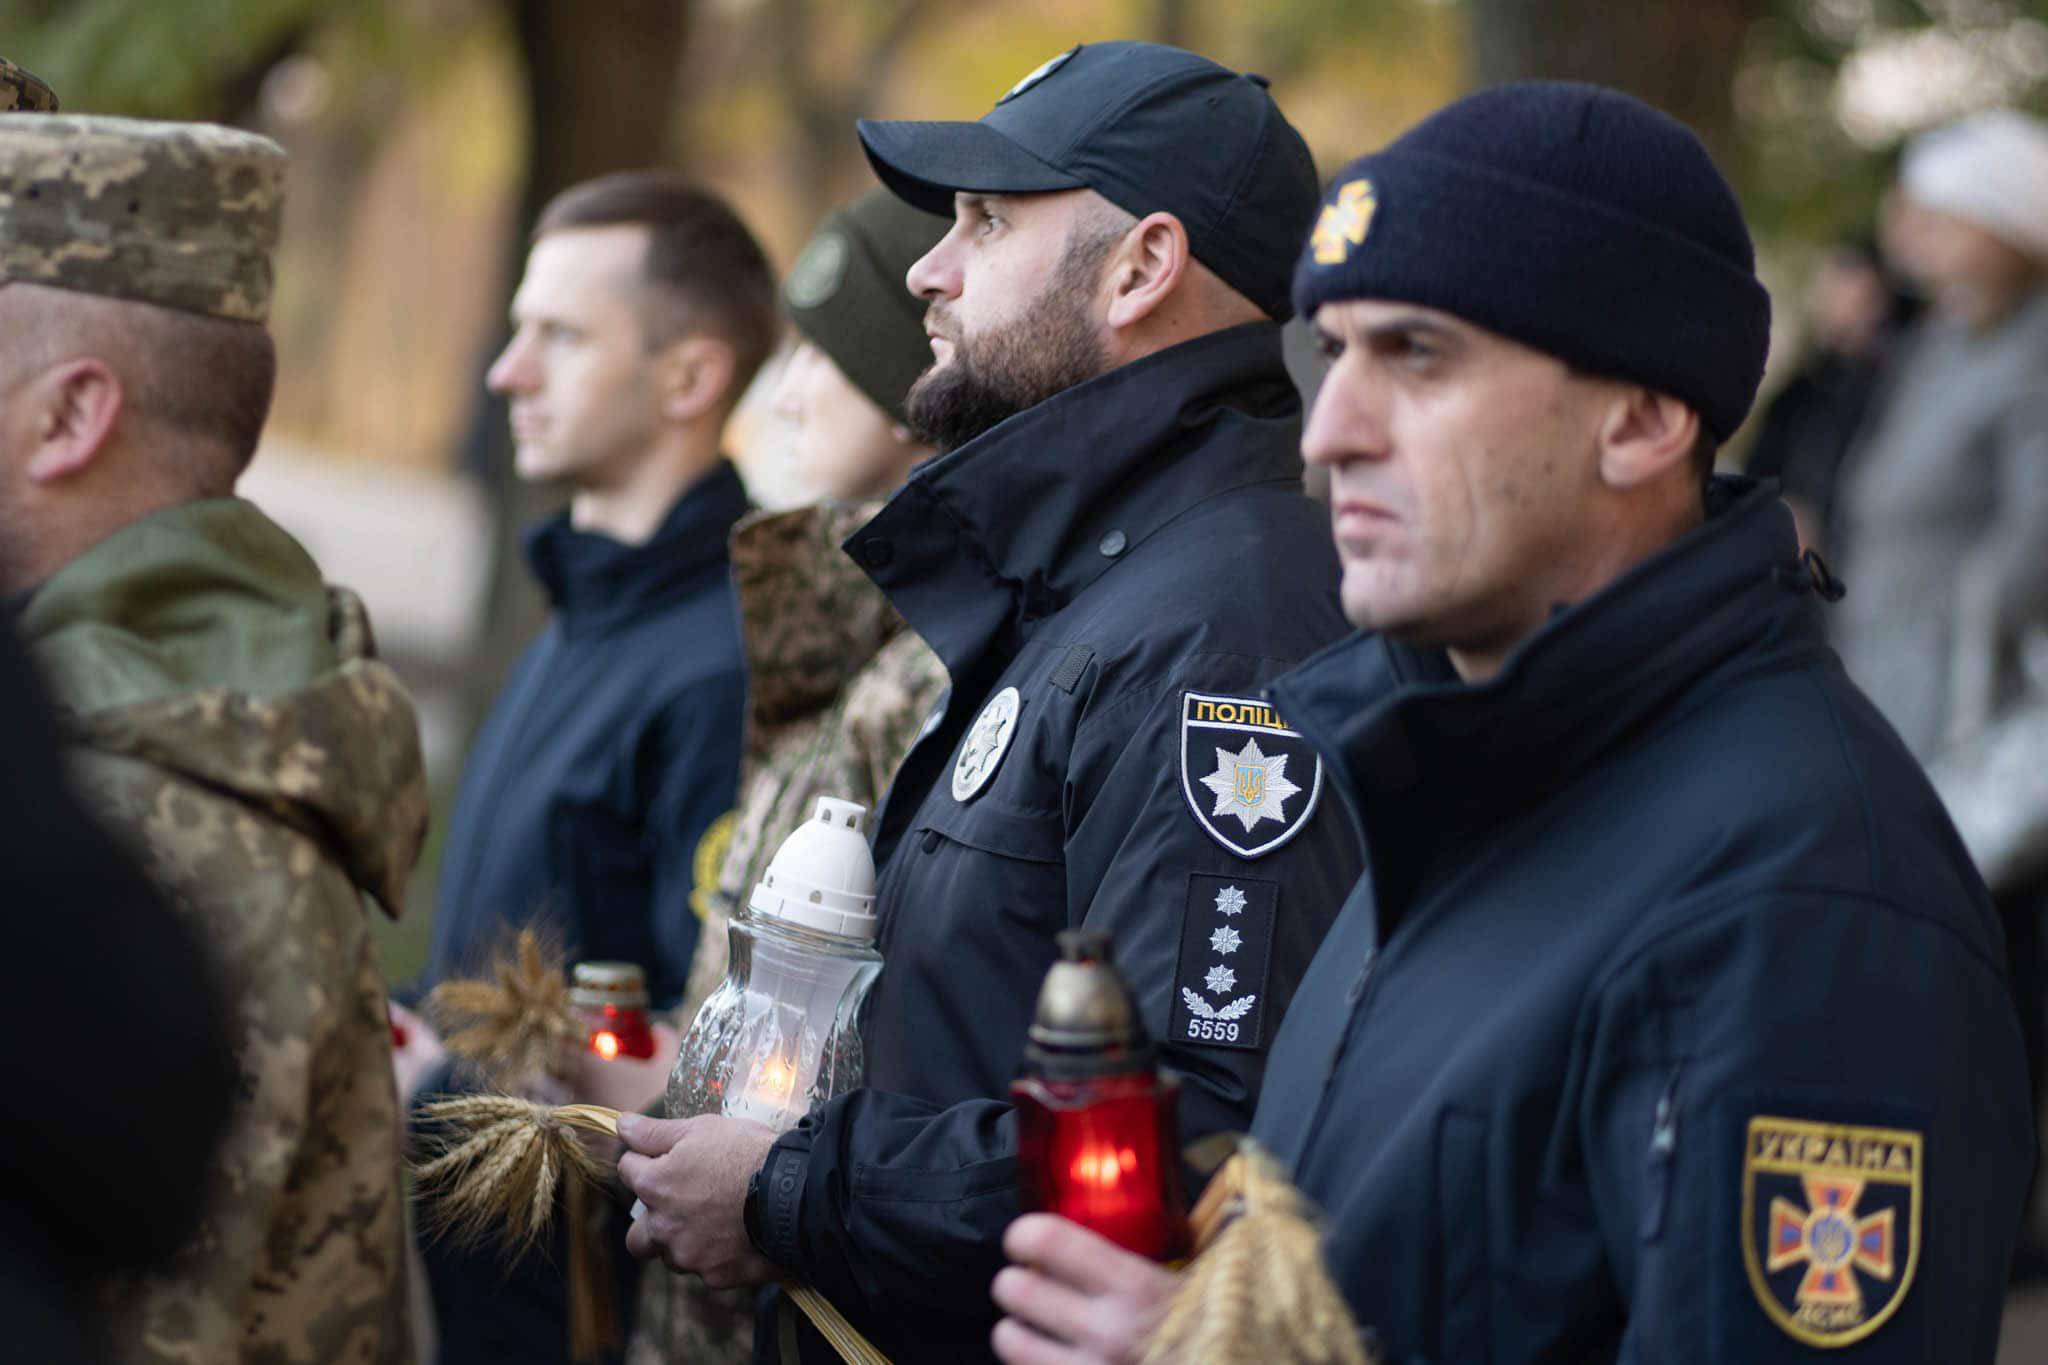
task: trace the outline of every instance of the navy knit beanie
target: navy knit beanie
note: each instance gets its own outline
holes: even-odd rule
[[[1294,306],[1305,317],[1327,301],[1361,298],[1409,302],[1440,310],[1560,358],[1580,370],[1629,380],[1688,402],[1718,440],[1742,425],[1761,379],[1769,338],[1770,298],[1755,275],[1753,246],[1733,193],[1694,134],[1681,123],[1620,92],[1579,83],[1533,82],[1491,88],[1455,102],[1337,175],[1293,279]]]

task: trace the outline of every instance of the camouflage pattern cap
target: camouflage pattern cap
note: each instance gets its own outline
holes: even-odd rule
[[[5,59],[0,57],[0,111],[55,112],[58,107],[58,98],[50,86],[32,73]]]
[[[234,320],[263,321],[268,314],[281,215],[286,154],[268,138],[215,125],[134,120],[110,116],[0,114],[0,282],[25,282],[143,302]]]

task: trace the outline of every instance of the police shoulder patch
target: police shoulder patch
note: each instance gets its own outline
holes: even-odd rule
[[[728,810],[713,821],[701,836],[693,856],[693,887],[690,899],[691,907],[700,920],[707,919],[718,905],[721,875],[737,826],[738,810]]]
[[[1925,1137],[1915,1130],[1853,1126],[1758,1114],[1748,1121],[1743,1158],[1742,1249],[1749,1282],[1763,1313],[1786,1334],[1807,1345],[1828,1349],[1850,1345],[1872,1335],[1898,1310],[1913,1282],[1919,1251]]]
[[[1166,1041],[1254,1050],[1261,1045],[1265,984],[1279,891],[1279,883],[1261,879],[1191,874]]]
[[[1322,760],[1302,736],[1285,724],[1269,704],[1259,699],[1188,692],[1183,695],[1179,758],[1182,788],[1193,817],[1212,838],[1239,858],[1255,859],[1276,850],[1300,833],[1317,807],[1323,784]]]

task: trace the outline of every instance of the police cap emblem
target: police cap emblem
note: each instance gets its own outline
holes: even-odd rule
[[[1269,704],[1259,699],[1188,692],[1183,695],[1180,752],[1182,788],[1194,818],[1213,839],[1240,858],[1258,858],[1280,847],[1300,833],[1318,805],[1323,782],[1321,758],[1298,732],[1287,726]]]
[[[1080,49],[1080,44],[1048,60],[1021,79],[998,100],[999,105],[1013,100],[1046,79],[1072,58]]]

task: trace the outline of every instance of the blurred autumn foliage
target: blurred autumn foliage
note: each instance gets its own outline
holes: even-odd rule
[[[868,183],[851,126],[858,116],[974,117],[1023,72],[1072,43],[1133,35],[1174,41],[1268,76],[1327,171],[1473,84],[1535,74],[1597,78],[1632,89],[1693,123],[1730,168],[1766,236],[1823,237],[1867,216],[1889,149],[1913,119],[1844,109],[1844,92],[1890,49],[1895,69],[1978,66],[1946,72],[1951,91],[1920,95],[1924,122],[1964,103],[2039,99],[2048,65],[2044,0],[1552,0],[982,0],[242,0],[0,0],[0,41],[8,55],[51,79],[71,109],[230,121],[273,133],[294,153],[293,193],[277,320],[286,373],[275,429],[348,458],[490,471],[490,415],[476,401],[479,358],[496,340],[525,222],[554,189],[607,168],[660,161],[683,165],[728,193],[785,263],[824,207]]]

